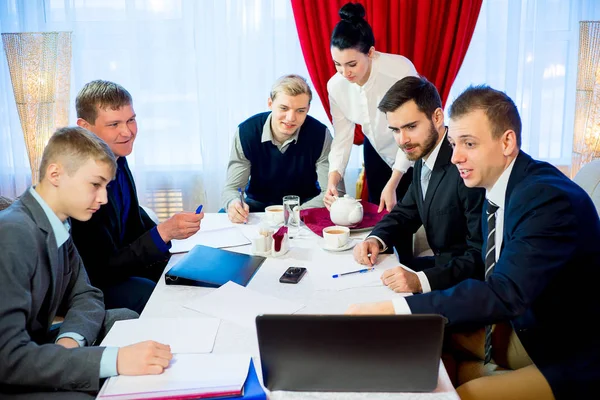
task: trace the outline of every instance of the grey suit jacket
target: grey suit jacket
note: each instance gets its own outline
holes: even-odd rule
[[[0,393],[36,389],[82,390],[86,391],[99,390],[100,359],[105,348],[91,347],[67,349],[52,342],[54,336],[48,333],[57,312],[65,318],[58,334],[69,332],[80,333],[90,345],[95,341],[101,327],[105,313],[101,291],[91,286],[79,255],[70,237],[59,249],[49,221],[40,205],[28,190],[18,200],[0,214],[0,292],[2,296],[0,303]]]

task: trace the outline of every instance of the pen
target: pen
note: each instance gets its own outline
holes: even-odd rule
[[[352,274],[361,273],[365,273],[371,271],[372,271],[376,268],[365,268],[363,269],[357,270],[343,273],[339,274],[336,274],[332,275],[332,278],[336,278],[347,275]]]
[[[240,198],[242,209],[244,206],[244,193],[242,189],[243,188],[238,188],[238,190]],[[247,220],[245,220],[244,223],[245,225],[247,222]]]
[[[203,207],[202,203],[201,205],[199,205],[195,212],[195,214],[197,214],[201,213]]]
[[[240,188],[238,188],[239,196],[240,194],[240,199],[242,206],[244,205],[244,201],[243,197],[244,197],[243,195],[244,193],[242,189]]]

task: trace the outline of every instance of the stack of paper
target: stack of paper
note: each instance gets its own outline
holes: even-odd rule
[[[256,316],[262,314],[292,314],[303,308],[303,304],[293,302],[262,294],[246,288],[230,281],[216,290],[185,305],[184,307],[236,323],[254,330]]]
[[[120,399],[154,399],[184,397],[204,398],[226,396],[238,396],[242,394],[242,389],[248,373],[251,357],[247,355],[184,354],[176,354],[169,367],[160,375],[132,376],[119,376],[110,378],[102,388],[98,395],[97,399]]]
[[[170,250],[171,253],[181,253],[190,251],[195,245],[202,245],[217,248],[222,248],[242,246],[251,244],[250,240],[245,236],[242,233],[237,227],[229,227],[210,230],[201,230],[187,239],[177,240],[172,240],[171,242],[172,246]]]
[[[218,329],[221,320],[214,318],[142,318],[116,322],[102,342],[102,346],[111,347],[121,347],[144,341],[151,340],[164,344],[170,345],[172,353],[208,353],[212,352]]]
[[[255,399],[264,399],[265,395],[259,383],[249,355],[209,354],[213,348],[220,320],[213,318],[143,318],[116,322],[100,345],[121,347],[148,340],[153,340],[170,346],[174,355],[168,368],[161,375],[131,376],[117,376],[109,378],[103,386],[97,398],[108,400],[143,399],[201,398],[240,396],[252,391]]]

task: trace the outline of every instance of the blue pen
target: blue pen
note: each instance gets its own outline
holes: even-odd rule
[[[199,205],[195,212],[195,214],[197,214],[201,213],[203,207],[202,203],[201,205]]]
[[[243,209],[244,203],[244,193],[242,189],[240,188],[238,188],[239,196],[240,194],[240,199],[242,207]],[[245,224],[248,222],[244,221],[244,225]]]
[[[351,274],[362,273],[373,271],[376,268],[366,268],[358,270],[343,273],[339,274],[336,274],[332,275],[332,278],[336,278]]]

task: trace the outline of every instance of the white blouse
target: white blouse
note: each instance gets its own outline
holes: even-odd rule
[[[411,166],[411,162],[407,159],[404,153],[397,145],[387,123],[386,115],[378,110],[377,106],[390,87],[399,80],[407,76],[419,76],[412,62],[405,57],[398,55],[376,52],[373,60],[369,80],[362,86],[348,81],[341,74],[337,73],[329,80],[327,85],[334,130],[334,137],[329,156],[329,172],[338,171],[343,178],[352,148],[355,124],[361,125],[363,132],[380,156],[390,167],[403,173]]]

